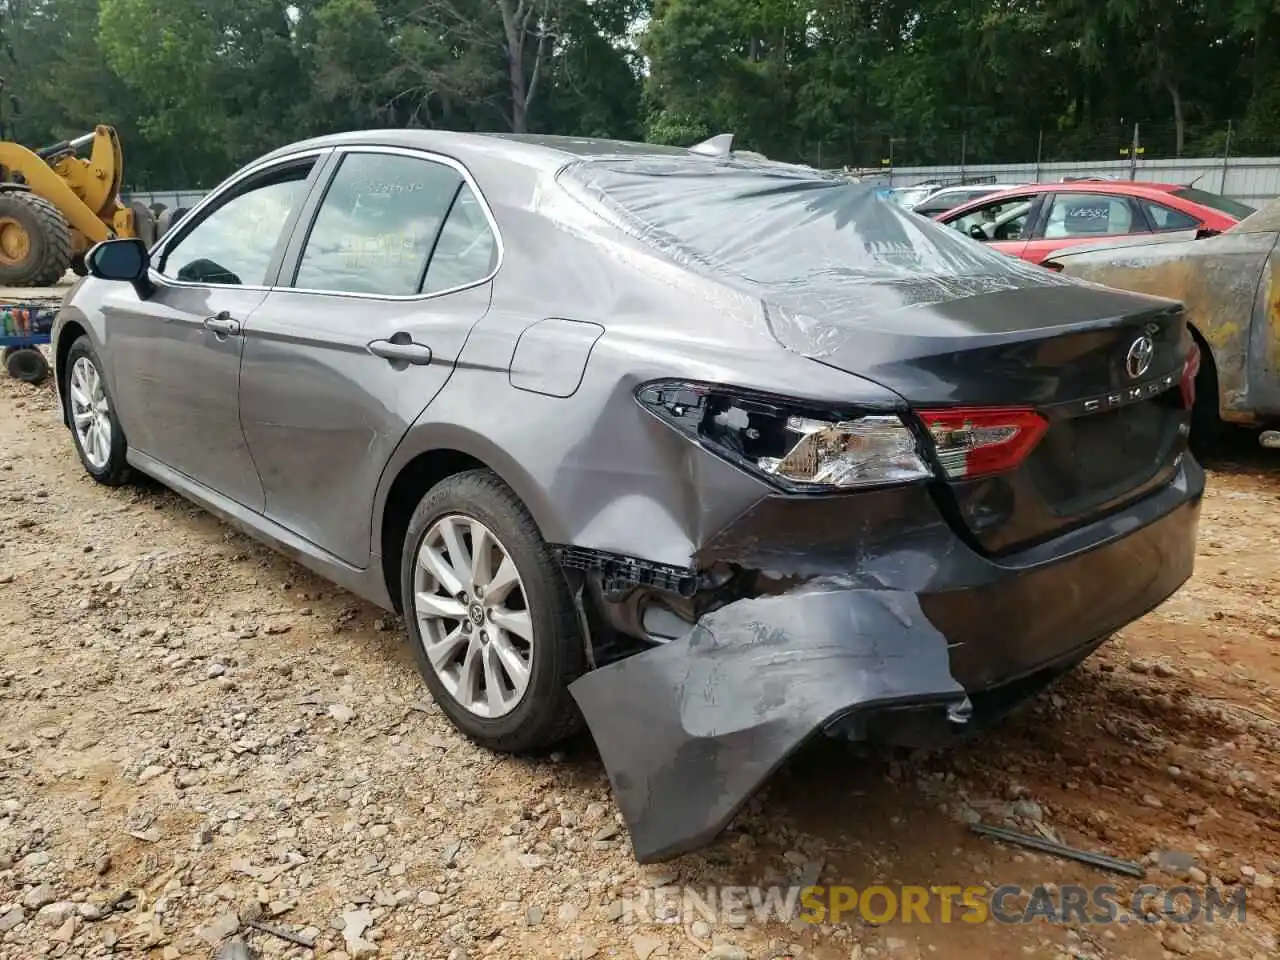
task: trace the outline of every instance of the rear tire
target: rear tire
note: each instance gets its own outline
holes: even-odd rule
[[[187,211],[184,207],[164,209],[157,217],[157,238],[162,237],[167,234],[170,229]]]
[[[1201,356],[1200,368],[1195,381],[1195,399],[1191,415],[1190,448],[1198,460],[1208,457],[1220,450],[1226,432],[1225,425],[1220,417],[1218,380],[1213,356],[1207,345],[1197,336],[1196,341],[1200,348]]]
[[[22,190],[0,190],[0,285],[21,286],[50,286],[60,281],[70,266],[72,258],[72,243],[69,225],[54,205],[36,194]]]
[[[134,215],[134,225],[136,237],[142,241],[148,249],[154,245],[158,237],[156,216],[153,212],[152,208],[138,200],[130,201],[129,206]]]
[[[479,469],[448,477],[425,494],[411,518],[402,550],[401,592],[407,629],[417,664],[433,697],[456,727],[475,743],[498,752],[527,753],[547,750],[579,731],[583,720],[567,687],[586,670],[584,636],[569,586],[556,560],[521,501],[497,476]],[[524,665],[523,690],[513,682],[518,672],[506,667],[514,651]],[[472,566],[477,537],[486,544],[483,563]],[[460,574],[451,585],[431,571],[443,569],[451,575],[456,562]],[[424,543],[431,544],[433,558],[424,563]],[[446,545],[453,540],[461,559]]]

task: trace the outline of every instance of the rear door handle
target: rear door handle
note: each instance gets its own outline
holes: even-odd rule
[[[432,352],[429,346],[415,342],[398,342],[386,339],[380,339],[367,343],[367,350],[373,355],[387,360],[419,365],[428,365],[432,359]]]
[[[203,327],[220,336],[239,335],[241,330],[240,323],[231,317],[227,311],[223,311],[215,316],[207,317],[203,320]]]

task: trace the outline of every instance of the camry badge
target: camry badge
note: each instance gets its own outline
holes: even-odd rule
[[[1144,334],[1133,342],[1128,351],[1125,363],[1126,371],[1130,379],[1137,379],[1146,374],[1150,368],[1154,357],[1154,342],[1149,335]]]

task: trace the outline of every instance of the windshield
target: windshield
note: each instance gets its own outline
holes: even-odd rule
[[[1172,191],[1173,195],[1190,202],[1196,203],[1225,214],[1238,220],[1242,220],[1254,213],[1255,209],[1247,205],[1220,195],[1188,187]]]

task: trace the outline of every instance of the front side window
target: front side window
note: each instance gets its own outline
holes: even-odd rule
[[[1044,232],[1045,239],[1066,239],[1079,237],[1110,236],[1130,234],[1135,230],[1133,211],[1127,198],[1119,196],[1076,194],[1055,194],[1052,199]]]
[[[306,184],[313,162],[308,162],[256,178],[214,209],[166,251],[158,268],[162,275],[182,281],[207,284],[260,286],[267,283],[267,272],[284,227],[293,212],[304,199]]]
[[[1025,235],[1027,220],[1032,204],[1031,197],[1015,197],[993,201],[949,222],[950,227],[974,239],[985,242],[996,241],[1011,241],[1023,239]]]
[[[391,154],[355,153],[345,156],[324,197],[304,247],[293,285],[299,289],[390,296],[410,296],[420,291],[427,262],[447,214],[463,182],[460,174],[450,166],[420,158]]]

